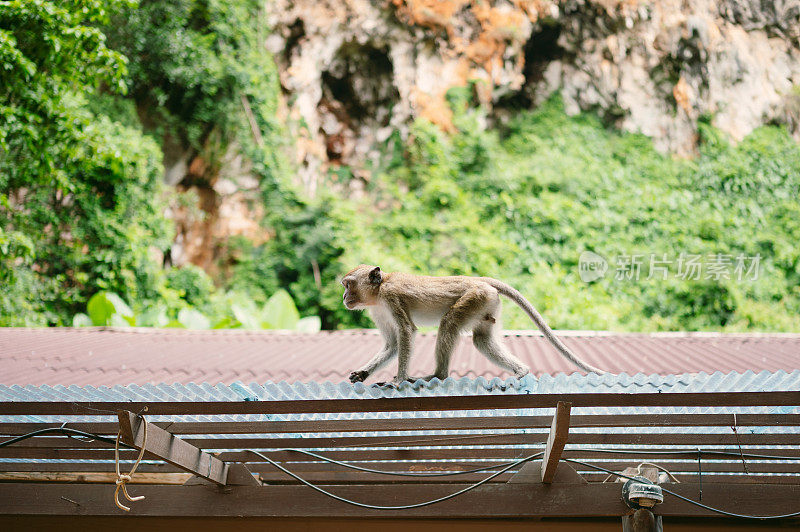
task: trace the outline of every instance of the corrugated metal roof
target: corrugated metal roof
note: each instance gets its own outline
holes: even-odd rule
[[[0,385],[0,401],[252,401],[377,398],[435,396],[466,396],[500,394],[621,392],[630,393],[771,391],[800,390],[800,369],[792,372],[745,372],[684,374],[663,376],[655,374],[584,375],[572,374],[545,375],[538,377],[528,375],[522,379],[449,378],[442,381],[436,379],[405,384],[399,388],[381,387],[361,383],[307,382],[286,382],[211,384],[207,383],[98,386]],[[616,408],[591,408],[591,413],[612,413]],[[337,416],[350,414],[314,414],[320,416]],[[87,412],[87,417],[96,417],[94,413]],[[374,415],[397,415],[388,412]]]
[[[651,393],[690,392],[790,391],[800,389],[800,369],[791,372],[777,371],[684,374],[661,376],[656,374],[614,375],[529,375],[522,379],[451,378],[403,385],[398,389],[357,384],[326,382],[285,382],[212,384],[205,383],[110,386],[0,385],[0,401],[240,401],[382,398],[386,397],[505,395],[539,393],[545,394],[603,392]],[[407,418],[431,417],[549,415],[552,409],[507,409],[499,410],[396,412],[349,412],[345,413],[147,416],[150,421],[254,421]],[[718,413],[800,413],[800,406],[780,407],[656,407],[573,408],[573,414]],[[570,432],[619,433],[689,433],[731,434],[731,427],[698,427],[641,426],[606,428],[577,427]],[[82,416],[44,416],[38,415],[0,416],[0,422],[38,422],[59,424],[65,421],[117,421],[111,412],[88,411]],[[768,426],[764,427],[739,427],[740,434],[757,433],[800,433],[798,426]],[[334,438],[353,434],[352,433],[246,434],[250,438],[292,437],[299,438],[326,436]],[[434,434],[457,435],[482,433],[480,425],[473,430],[403,431],[406,436]],[[493,432],[526,433],[547,433],[547,428],[525,428]],[[390,431],[361,431],[360,436],[382,436],[396,434]],[[735,451],[737,447],[729,445],[704,445],[703,448]],[[32,461],[49,462],[58,460],[0,458],[0,462]],[[240,434],[216,434],[205,437],[222,439],[246,437]],[[604,448],[649,449],[647,445],[622,446],[611,444]],[[571,449],[597,447],[587,444],[570,444]],[[472,448],[491,448],[478,442]],[[74,460],[74,462],[87,462],[95,460]],[[503,448],[520,447],[505,444]],[[676,449],[687,447],[677,444]]]
[[[30,329],[0,328],[0,384],[55,385],[59,384],[98,385],[207,382],[216,383],[283,381],[344,381],[351,371],[363,365],[381,346],[381,337],[374,331],[341,331],[307,334],[270,331],[197,331],[137,329]],[[790,371],[800,368],[800,334],[704,334],[700,333],[622,334],[561,331],[564,342],[589,363],[615,373],[636,374],[641,371],[666,375],[702,372]],[[532,368],[535,376],[575,371],[538,332],[509,332],[504,336],[509,349]],[[458,343],[451,365],[451,375],[491,378],[508,375],[477,352],[467,337]],[[418,336],[411,368],[412,375],[432,374],[435,334],[423,333]],[[390,380],[396,366],[390,364],[369,380]]]

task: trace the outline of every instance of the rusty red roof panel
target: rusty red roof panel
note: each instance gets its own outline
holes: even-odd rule
[[[343,381],[354,370],[365,363],[381,346],[381,339],[375,330],[334,331],[312,334],[272,331],[198,331],[139,329],[56,328],[46,329],[0,328],[0,384],[65,385],[100,385],[203,382],[214,383],[284,381]],[[578,332],[557,332],[570,348],[589,363],[614,373],[669,374],[722,371],[789,371],[800,368],[800,334],[737,334],[691,333],[617,334]],[[507,332],[504,337],[510,350],[532,368],[536,375],[576,371],[542,336],[534,332]],[[466,336],[460,340],[451,364],[451,376],[511,376],[485,359]],[[411,370],[413,376],[432,374],[435,333],[418,334]],[[374,380],[389,380],[395,374],[396,362],[374,375]]]

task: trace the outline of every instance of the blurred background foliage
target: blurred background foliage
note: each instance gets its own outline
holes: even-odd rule
[[[293,140],[277,118],[281,95],[274,61],[255,44],[263,38],[256,0],[180,0],[135,2],[122,0],[0,1],[0,326],[86,325],[318,329],[371,325],[367,317],[342,308],[339,276],[360,262],[379,264],[383,269],[432,274],[486,275],[501,278],[525,293],[555,328],[630,330],[800,330],[800,148],[782,127],[762,127],[735,145],[707,123],[700,124],[698,156],[682,160],[657,152],[647,137],[609,129],[594,115],[567,116],[557,94],[536,109],[521,112],[506,125],[491,127],[470,86],[447,93],[457,131],[448,134],[421,118],[412,125],[408,140],[387,143],[380,166],[359,199],[330,188],[308,199],[294,187],[288,148]],[[172,244],[174,230],[164,210],[173,191],[163,183],[163,146],[171,144],[197,148],[236,143],[258,177],[266,241],[259,244],[238,236],[229,243],[236,259],[223,276],[213,278],[196,266],[171,267],[163,258]],[[754,281],[656,279],[614,280],[614,263],[605,278],[587,285],[578,276],[578,256],[587,249],[608,258],[638,254],[761,256],[759,276]],[[521,312],[507,304],[506,328],[532,328]],[[258,135],[241,109],[243,95],[250,104]]]

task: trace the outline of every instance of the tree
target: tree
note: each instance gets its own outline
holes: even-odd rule
[[[157,145],[137,129],[89,112],[86,98],[101,88],[107,91],[125,92],[126,58],[106,45],[105,36],[98,26],[108,21],[111,13],[132,3],[120,0],[0,1],[0,69],[4,81],[0,87],[0,286],[0,325],[59,324],[96,290],[110,289],[134,299],[157,291],[158,264],[152,259],[152,250],[165,247],[169,235],[160,211],[161,152]]]

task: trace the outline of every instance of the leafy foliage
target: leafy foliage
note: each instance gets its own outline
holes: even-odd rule
[[[266,136],[268,152],[281,141],[273,135],[280,129],[274,119],[277,106],[277,74],[274,64],[258,41],[259,33],[265,31],[266,22],[261,15],[259,0],[141,0],[138,4],[127,6],[115,12],[105,27],[111,47],[123,51],[130,60],[130,95],[150,117],[147,129],[162,139],[201,149],[213,133],[227,142],[238,132],[243,142],[249,135],[249,129],[243,128],[242,97],[249,98],[262,135]]]
[[[139,313],[135,313],[127,303],[115,293],[106,291],[98,292],[89,299],[86,308],[86,313],[78,313],[73,317],[72,325],[76,327],[101,326],[127,327],[132,326],[149,326],[192,329],[229,328],[297,330],[303,332],[311,333],[320,331],[321,322],[318,316],[309,316],[301,318],[293,300],[285,290],[279,290],[270,297],[262,308],[245,295],[238,293],[216,294],[211,302],[198,309],[187,305],[177,311],[172,319],[168,318],[166,310],[158,304]]]
[[[368,261],[393,269],[439,274],[494,275],[514,284],[536,304],[554,326],[564,328],[633,330],[720,329],[796,330],[800,327],[798,278],[797,217],[800,182],[800,149],[783,128],[761,127],[735,147],[709,125],[702,125],[700,155],[695,160],[681,160],[657,153],[646,136],[608,131],[594,115],[567,117],[557,96],[534,111],[521,113],[501,131],[483,129],[484,111],[472,105],[466,88],[450,93],[458,133],[448,136],[422,120],[414,125],[405,156],[374,182],[370,204],[377,198],[392,208],[378,211],[365,202],[348,212],[356,217],[345,260],[351,264]],[[682,253],[691,256],[761,257],[758,279],[680,279],[675,268]],[[667,257],[671,264],[667,279],[649,278],[646,261],[639,280],[616,279],[614,257]],[[588,284],[579,279],[578,258],[587,249],[608,258],[610,271],[603,280]],[[504,324],[513,328],[530,328],[528,319],[511,304]],[[370,256],[358,256],[359,249],[370,249]]]
[[[378,263],[385,269],[434,274],[492,275],[508,281],[528,296],[556,328],[634,330],[800,330],[800,148],[782,128],[764,126],[735,146],[709,124],[701,123],[699,156],[682,161],[657,152],[647,137],[609,130],[593,115],[566,116],[558,96],[494,129],[468,86],[448,93],[457,132],[448,135],[423,119],[414,123],[405,141],[395,132],[363,198],[355,200],[328,190],[311,200],[293,188],[285,150],[289,144],[278,118],[279,89],[275,65],[259,44],[264,26],[258,0],[68,0],[0,1],[0,312],[0,325],[85,325],[318,329],[370,325],[365,315],[344,310],[337,278],[356,263]],[[173,240],[166,218],[162,159],[174,151],[200,153],[212,168],[231,144],[242,152],[258,179],[270,239],[260,246],[239,237],[229,242],[226,275],[212,279],[197,266],[165,267],[161,259]],[[674,260],[683,254],[762,257],[758,279],[678,279],[673,262],[668,279],[615,280],[613,260],[608,276],[588,284],[580,280],[577,261],[584,250],[606,257],[664,255]],[[519,310],[507,305],[506,327],[532,327]],[[335,171],[342,180],[353,174],[344,166]]]
[[[110,49],[97,25],[108,20],[109,10],[128,5],[122,1],[74,0],[58,2],[20,0],[0,3],[0,60],[3,76],[0,93],[0,230],[2,237],[0,264],[4,287],[0,291],[1,325],[59,324],[97,289],[109,289],[125,293],[136,299],[152,297],[160,272],[149,256],[150,248],[163,248],[169,241],[169,228],[161,216],[160,149],[138,130],[92,114],[85,106],[86,96],[101,86],[111,90],[123,91],[127,62],[121,54]]]

